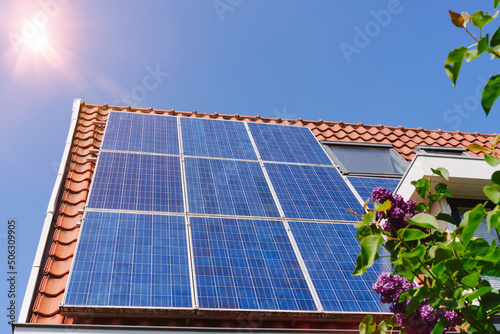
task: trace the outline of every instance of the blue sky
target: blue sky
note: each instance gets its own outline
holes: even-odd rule
[[[348,122],[488,133],[498,132],[500,127],[500,102],[486,119],[477,96],[488,77],[499,72],[498,61],[491,61],[486,54],[471,64],[465,64],[455,90],[444,72],[444,62],[450,49],[474,43],[464,31],[451,25],[447,10],[461,11],[492,10],[492,1],[448,1],[430,2],[403,0],[346,1],[324,0],[209,0],[105,1],[55,0],[26,1],[3,0],[0,71],[1,121],[0,213],[3,222],[0,226],[0,309],[8,306],[6,279],[6,235],[8,218],[17,221],[17,306],[21,303],[49,199],[53,187],[69,127],[73,99],[82,98],[86,103],[125,105],[166,109],[289,118],[318,119]],[[30,45],[37,34],[46,33],[46,40],[40,42],[38,52]],[[0,314],[0,329],[8,330],[4,315]]]

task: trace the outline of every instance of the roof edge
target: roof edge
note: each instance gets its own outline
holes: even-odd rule
[[[268,117],[263,117],[259,115],[252,116],[235,114],[220,114],[216,112],[212,114],[208,113],[202,113],[195,110],[191,111],[182,111],[171,109],[157,109],[141,107],[121,106],[111,106],[107,104],[88,104],[83,101],[84,106],[106,109],[110,108],[116,111],[121,108],[127,112],[156,113],[161,114],[197,117],[210,116],[213,118],[217,117],[224,118],[229,118],[234,117],[243,121],[246,119],[258,119],[264,121],[272,121],[296,123],[301,122],[304,124],[312,123],[317,125],[322,124],[330,125],[337,124],[344,126],[360,126],[378,128],[399,129],[405,131],[413,130],[414,131],[434,131],[442,133],[457,134],[471,134],[485,136],[496,136],[498,133],[489,133],[469,132],[457,130],[455,131],[450,131],[438,129],[434,130],[430,129],[425,129],[421,127],[416,128],[399,126],[388,126],[381,124],[367,124],[360,122],[356,123],[352,123],[340,121],[325,121],[321,119],[317,120],[305,120],[301,118],[295,119],[283,119],[279,117],[274,118]]]
[[[50,198],[45,217],[41,235],[32,267],[18,319],[19,323],[28,323],[33,303],[37,294],[37,283],[40,278],[40,272],[43,267],[43,258],[47,248],[52,242],[49,238],[50,231],[58,201],[63,184],[63,179],[70,161],[70,156],[71,148],[81,107],[83,102],[79,97],[73,101],[70,127],[58,172],[52,193]]]

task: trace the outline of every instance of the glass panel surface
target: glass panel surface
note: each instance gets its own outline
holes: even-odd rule
[[[347,145],[328,145],[328,147],[348,172],[388,174],[403,174],[408,166],[408,164],[402,158],[398,159],[393,155],[398,153],[392,152],[390,148],[353,146]]]
[[[122,151],[139,152],[167,154],[179,154],[179,145],[177,123],[177,117],[159,115],[139,114],[127,112],[111,112],[106,125],[106,132],[102,146],[102,149]]]
[[[309,128],[305,127],[276,125],[259,123],[247,123],[254,139],[262,160],[268,161],[313,164],[332,165],[332,162],[312,133]]]
[[[377,279],[381,272],[391,272],[390,261],[381,259],[362,276],[350,276],[355,267],[357,255],[360,251],[359,242],[356,237],[356,230],[351,224],[320,223],[310,222],[289,222],[290,227],[322,304],[325,311],[349,312],[389,312],[389,306],[380,302],[380,296],[372,290],[372,285]]]
[[[184,155],[191,156],[208,157],[238,159],[257,160],[257,157],[244,123],[242,122],[187,118],[181,118],[181,126],[183,149]]]
[[[265,166],[284,212],[286,218],[315,219],[322,220],[355,221],[360,219],[346,210],[350,210],[360,214],[362,213],[362,206],[350,189],[336,168],[315,166],[299,165],[275,164],[267,163]]]
[[[185,158],[185,164],[189,209],[190,213],[241,216],[279,217],[279,213],[259,163],[255,162],[191,158]]]
[[[66,295],[65,305],[76,305],[128,307],[192,307],[186,229],[184,217],[176,216],[99,212],[88,211],[85,217]]]
[[[354,187],[363,200],[370,199],[369,203],[372,204],[371,195],[373,189],[379,187],[383,187],[387,189],[393,193],[399,183],[399,179],[376,178],[368,177],[348,177],[348,179]]]
[[[192,233],[194,257],[199,303],[200,308],[229,309],[271,310],[317,310],[282,222],[276,221],[210,218],[192,217],[190,220]]]
[[[96,208],[120,210],[170,212],[184,212],[180,162],[180,157],[111,152],[101,152],[94,177],[88,205],[89,208]]]

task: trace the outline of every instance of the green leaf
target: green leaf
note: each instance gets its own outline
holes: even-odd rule
[[[486,212],[483,204],[478,204],[475,208],[465,213],[461,223],[460,224],[460,228],[462,232],[461,235],[462,243],[467,247],[482,220],[486,216]]]
[[[489,47],[489,34],[487,34],[479,40],[477,49],[478,51],[478,55],[480,55],[485,52],[488,51]]]
[[[500,2],[500,0],[494,0],[494,9],[496,9]]]
[[[407,229],[400,229],[398,232],[398,236],[403,238],[406,241],[410,241],[419,240],[427,237],[431,234],[426,233],[421,230],[417,229],[405,228]]]
[[[486,221],[488,228],[488,233],[494,227],[495,227],[500,224],[500,212],[490,212],[487,214]]]
[[[440,213],[435,217],[439,220],[442,220],[452,224],[457,225],[457,223],[451,215],[446,213]]]
[[[484,158],[485,160],[490,166],[495,167],[499,164],[500,164],[500,159],[497,158],[493,156],[488,154],[484,154]]]
[[[367,209],[367,207],[370,201],[370,198],[369,198],[367,199],[366,199],[363,205],[363,211],[364,213]]]
[[[462,46],[462,47],[452,50],[454,51],[449,52],[447,60],[445,62],[445,71],[448,76],[452,81],[454,88],[459,75],[460,71],[463,61],[468,49]]]
[[[470,17],[471,23],[481,29],[488,23],[490,22],[498,16],[498,10],[492,17],[489,12],[478,11],[470,15]]]
[[[360,324],[359,327],[359,333],[365,334],[369,334],[373,333],[373,328],[372,324],[373,318],[371,315],[367,315]]]
[[[439,230],[439,227],[437,221],[435,217],[429,214],[424,213],[420,213],[418,214],[417,214],[411,218],[407,218],[408,224],[411,226],[419,226],[425,228],[437,230]]]
[[[419,269],[420,265],[421,267],[421,262],[423,262],[425,255],[425,251],[426,247],[423,245],[419,245],[410,252],[405,252],[401,253],[400,257],[403,264],[405,266],[410,269],[415,270]]]
[[[500,291],[498,290],[493,290],[481,296],[481,305],[482,309],[483,307],[487,310],[489,310],[499,306],[500,304]]]
[[[435,187],[435,192],[439,194],[442,194],[448,196],[452,196],[451,192],[449,189],[448,185],[443,183],[438,183]]]
[[[473,258],[479,257],[483,257],[487,255],[491,252],[490,245],[487,241],[481,238],[477,238],[479,239],[475,239],[469,244],[470,253]]]
[[[448,324],[448,322],[444,316],[442,316],[434,327],[431,333],[432,334],[439,334],[443,333],[445,328]]]
[[[488,198],[491,201],[495,204],[500,204],[500,190],[497,188],[493,186],[485,186],[483,189],[483,190],[485,194]]]
[[[453,256],[453,252],[450,247],[437,247],[435,250],[435,262],[438,263],[439,263],[446,260],[451,258]]]
[[[422,178],[417,181],[413,181],[410,183],[414,186],[415,186],[417,192],[420,196],[421,197],[425,199],[429,191],[430,187],[430,183],[428,179],[424,178]]]
[[[364,238],[360,241],[361,251],[357,258],[355,270],[352,274],[353,276],[357,275],[361,275],[369,268],[373,265],[378,255],[378,251],[384,240],[381,234],[375,235],[370,235]]]
[[[479,273],[477,272],[473,272],[473,273],[466,276],[462,278],[461,283],[465,285],[466,287],[473,288],[477,286],[479,282]]]
[[[461,28],[465,27],[465,21],[464,17],[460,14],[449,10],[450,17],[453,24],[454,25],[457,27]]]
[[[495,171],[492,175],[491,179],[491,183],[493,186],[497,186],[500,187],[500,171]]]
[[[399,297],[398,302],[402,302],[415,296],[418,291],[418,289],[417,287],[413,287],[403,292],[402,292]]]
[[[498,143],[499,141],[500,143],[500,133],[496,135],[494,139],[493,139],[489,142],[491,145],[493,149]]]
[[[467,146],[464,148],[474,151],[481,151],[485,152],[489,151],[489,149],[481,145],[477,144],[472,144]]]
[[[493,289],[490,287],[482,287],[478,289],[467,295],[466,296],[466,300],[470,303],[481,296],[491,291]]]
[[[428,210],[428,208],[425,203],[417,203],[416,206],[415,210],[418,212],[427,212]]]
[[[485,52],[489,51],[489,34],[487,34],[482,38],[481,38],[477,44],[477,49],[471,49],[472,45],[467,52],[465,57],[467,62],[470,62],[477,58],[482,54]]]
[[[465,59],[468,62],[470,62],[474,60],[480,56],[478,49],[468,49],[466,54]]]
[[[365,225],[367,225],[373,221],[374,214],[373,212],[369,212],[364,216],[363,217],[362,223]]]
[[[482,93],[481,100],[481,104],[487,116],[494,103],[500,94],[500,75],[495,75],[488,80]]]
[[[447,180],[449,180],[449,171],[445,168],[441,167],[436,169],[431,168],[433,174],[440,176]]]
[[[391,208],[391,203],[389,199],[384,202],[385,203],[381,203],[375,202],[374,205],[375,211],[381,211],[385,212],[389,209]]]

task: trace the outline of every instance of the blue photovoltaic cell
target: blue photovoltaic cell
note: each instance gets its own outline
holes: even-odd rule
[[[242,122],[187,118],[181,118],[181,129],[182,135],[183,153],[188,156],[209,157],[235,159],[258,160],[244,123]]]
[[[303,222],[289,221],[290,227],[314,285],[325,311],[350,312],[389,312],[388,305],[380,302],[380,296],[372,290],[372,285],[377,279],[381,272],[392,272],[389,261],[385,258],[379,259],[363,276],[350,276],[355,267],[356,258],[360,251],[359,242],[356,237],[356,229],[350,224]]]
[[[184,212],[180,162],[180,157],[110,152],[101,152],[99,158],[88,203],[88,208],[97,208],[119,210],[153,211],[164,212]]]
[[[185,220],[180,216],[152,215],[125,213],[95,212],[87,211],[80,236],[65,300],[66,305],[112,306],[119,307],[127,306],[134,307],[192,307],[191,290]]]
[[[317,310],[293,249],[282,222],[276,221],[213,218],[192,217],[190,221],[193,241],[194,260],[199,303],[199,308],[222,309],[283,310]]]
[[[185,166],[189,211],[190,213],[244,216],[275,217],[279,217],[279,213],[261,168],[258,162],[239,161],[195,158],[185,158]]]
[[[170,116],[140,114],[125,112],[111,112],[106,125],[106,132],[102,146],[102,149],[137,152],[142,152],[166,154],[179,154],[179,146],[177,122],[177,118]]]
[[[261,157],[265,161],[271,161],[297,163],[332,165],[332,163],[327,155],[312,133],[309,128],[305,127],[276,125],[259,123],[248,123],[249,128],[253,137]]]
[[[273,164],[267,162],[265,166],[277,195],[286,218],[290,218],[347,221],[356,221],[360,219],[354,215],[345,210],[349,210],[362,214],[362,207],[336,168],[330,167],[325,167],[301,165]]]
[[[371,194],[373,189],[377,187],[383,187],[387,189],[392,192],[394,192],[400,180],[398,179],[394,179],[366,177],[348,177],[348,179],[354,187],[363,200],[370,199],[370,204],[372,203],[371,198]]]

